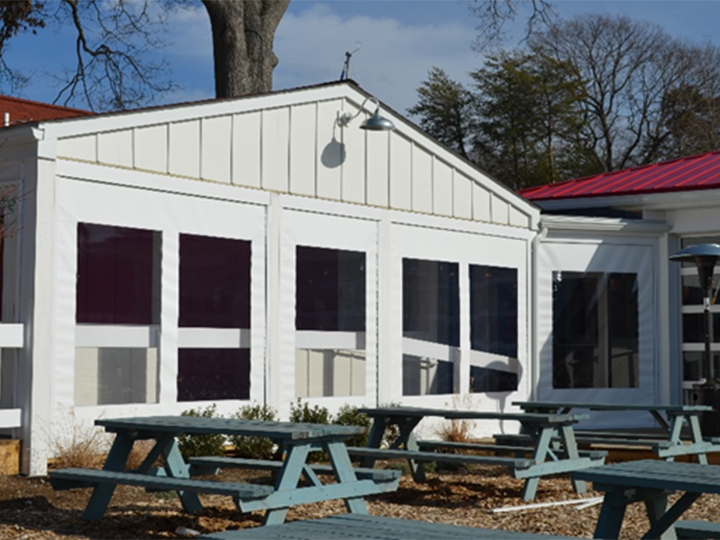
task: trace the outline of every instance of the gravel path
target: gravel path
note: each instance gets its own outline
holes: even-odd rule
[[[108,513],[102,521],[94,523],[85,522],[80,515],[87,502],[89,490],[54,491],[46,479],[15,476],[0,476],[0,538],[28,540],[182,538],[181,528],[205,532],[260,525],[261,513],[239,514],[228,497],[202,496],[205,508],[199,515],[186,515],[174,494],[149,494],[141,489],[122,486],[117,489]],[[575,504],[514,511],[492,512],[501,508],[527,505],[520,497],[522,481],[509,477],[504,469],[489,467],[475,467],[469,470],[428,474],[429,482],[417,485],[408,477],[403,477],[398,491],[369,499],[370,514],[491,528],[549,533],[591,538],[600,508],[597,504],[580,510]],[[597,497],[600,493],[574,494],[567,475],[541,480],[535,503],[563,501]],[[635,504],[629,509],[621,534],[621,539],[638,539],[648,527],[643,505]],[[296,507],[289,512],[288,519],[301,519],[345,512],[342,502],[333,502]],[[687,512],[684,518],[719,520],[720,497],[705,495]],[[223,479],[260,481],[257,473],[230,471],[222,473]]]

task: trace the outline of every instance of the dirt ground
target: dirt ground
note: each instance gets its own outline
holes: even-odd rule
[[[86,522],[80,517],[91,492],[86,489],[54,491],[46,478],[29,478],[21,476],[0,476],[0,539],[27,540],[185,538],[182,527],[203,533],[221,530],[260,526],[262,513],[240,514],[228,496],[201,496],[204,506],[203,512],[195,515],[186,515],[174,493],[146,493],[143,489],[124,486],[118,487],[105,517],[100,522]],[[415,484],[410,476],[404,476],[396,492],[368,498],[368,506],[371,514],[481,527],[560,534],[591,538],[600,507],[597,503],[581,510],[574,505],[553,506],[508,512],[492,512],[496,509],[527,504],[520,497],[522,481],[511,478],[505,470],[492,467],[475,467],[471,470],[450,471],[429,473],[427,484]],[[567,474],[541,480],[535,503],[574,500],[602,495],[591,491],[581,495],[574,493]],[[621,539],[638,539],[649,526],[642,504],[635,504],[630,508],[621,533]],[[288,519],[302,519],[346,512],[340,501],[296,507],[289,512]],[[705,495],[684,515],[685,519],[717,520],[720,497]],[[264,476],[256,472],[225,471],[220,475],[227,480],[266,481]]]

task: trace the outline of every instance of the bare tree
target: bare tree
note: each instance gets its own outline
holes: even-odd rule
[[[213,41],[216,95],[223,98],[272,90],[272,72],[278,61],[273,52],[274,34],[290,0],[132,0],[62,0],[45,4],[29,0],[0,0],[0,82],[6,89],[23,82],[23,75],[5,64],[4,52],[8,41],[18,33],[54,25],[74,28],[75,65],[56,75],[62,85],[55,101],[65,105],[78,102],[93,110],[109,110],[126,109],[152,103],[156,97],[174,88],[164,58],[147,53],[166,48],[168,14],[174,9],[203,6],[210,18]]]
[[[272,89],[272,74],[278,60],[273,51],[275,32],[291,0],[56,0],[44,4],[36,0],[0,0],[0,89],[23,82],[23,74],[6,66],[3,54],[6,42],[19,32],[60,24],[74,28],[75,64],[57,76],[61,86],[55,101],[66,105],[80,103],[93,110],[126,109],[150,103],[158,96],[174,88],[165,61],[146,53],[163,49],[166,45],[164,38],[167,34],[167,13],[179,8],[203,6],[209,16],[212,34],[216,97],[227,97],[267,92]],[[472,8],[485,41],[494,42],[502,36],[505,24],[517,15],[520,7],[526,5],[522,0],[475,0]],[[551,0],[531,0],[527,5],[532,6],[527,21],[528,34],[540,23],[547,24],[553,16]]]
[[[618,16],[587,15],[563,22],[530,38],[530,46],[543,48],[559,60],[570,62],[576,67],[585,83],[586,91],[585,102],[588,114],[585,137],[606,170],[615,170],[650,162],[661,158],[669,133],[665,119],[669,109],[663,107],[664,98],[684,81],[697,76],[697,64],[692,57],[694,49],[672,38],[659,26]]]
[[[507,37],[506,25],[514,21],[519,15],[518,10],[528,10],[525,26],[525,37],[532,35],[538,28],[547,27],[555,20],[556,14],[550,0],[475,0],[470,7],[471,13],[477,18],[478,22],[476,29],[478,33],[473,46],[475,50],[482,51],[499,44]]]

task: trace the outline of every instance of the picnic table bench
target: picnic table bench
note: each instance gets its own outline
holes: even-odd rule
[[[207,540],[348,540],[356,539],[393,540],[451,540],[460,539],[469,540],[473,539],[514,540],[556,540],[577,538],[497,529],[489,529],[410,520],[380,516],[345,514],[316,519],[287,522],[281,525],[276,525],[237,530],[231,530],[202,535],[198,539]]]
[[[264,524],[278,524],[284,522],[289,506],[342,498],[349,513],[368,514],[364,496],[398,489],[398,475],[362,472],[357,476],[347,451],[345,440],[362,431],[362,427],[183,416],[158,416],[139,418],[99,419],[94,423],[105,427],[106,431],[115,433],[115,438],[102,469],[63,469],[49,471],[50,480],[55,489],[92,488],[93,492],[82,517],[89,520],[100,520],[104,515],[116,486],[121,484],[144,487],[149,490],[176,490],[186,512],[197,512],[202,508],[198,493],[230,495],[240,511],[266,510]],[[182,459],[177,442],[177,436],[184,433],[194,435],[221,434],[272,438],[285,448],[284,461],[271,464],[276,473],[274,485],[264,485],[241,482],[227,482],[191,477],[191,472],[198,473],[197,467],[205,466],[206,473],[210,464],[197,461],[196,470]],[[155,444],[137,470],[125,471],[128,457],[135,440],[154,440]],[[329,456],[330,466],[321,472],[332,475],[335,482],[323,483],[307,460],[308,454],[316,450],[325,450]],[[300,487],[300,476],[305,476],[309,485]],[[162,458],[163,468],[154,467],[158,458]],[[228,463],[215,462],[214,471]]]
[[[636,432],[623,432],[615,430],[575,430],[576,440],[578,444],[599,445],[619,445],[633,447],[648,447],[660,458],[671,460],[679,456],[695,456],[699,463],[708,464],[707,453],[720,451],[720,438],[703,438],[699,419],[699,415],[713,408],[705,405],[677,405],[598,403],[550,402],[525,401],[512,403],[525,411],[535,413],[539,412],[567,414],[576,409],[595,411],[640,411],[650,413],[663,432],[659,434],[644,434],[640,435]],[[506,444],[523,441],[523,435],[509,436],[503,434],[495,437],[497,444]],[[683,432],[685,426],[689,431],[688,435]]]
[[[526,500],[534,499],[540,478],[547,475],[565,473],[582,468],[603,465],[606,452],[578,452],[572,425],[587,416],[583,415],[507,412],[493,412],[435,409],[412,407],[384,407],[380,408],[360,408],[359,412],[366,414],[373,419],[367,445],[363,448],[348,447],[349,454],[358,460],[361,467],[372,468],[378,459],[408,459],[415,481],[420,482],[426,481],[422,463],[433,462],[497,465],[508,467],[515,478],[525,479],[522,497]],[[530,436],[529,443],[521,456],[517,447],[511,449],[516,455],[497,455],[497,450],[485,445],[469,443],[462,449],[467,450],[495,451],[488,454],[470,454],[442,453],[437,450],[458,450],[458,444],[441,441],[418,441],[413,432],[422,419],[429,415],[447,419],[480,420],[494,420],[519,422]],[[397,425],[399,433],[389,449],[380,449],[386,428],[391,425]],[[556,436],[565,442],[561,451],[551,448],[550,443]],[[585,493],[584,482],[573,481],[575,492]]]

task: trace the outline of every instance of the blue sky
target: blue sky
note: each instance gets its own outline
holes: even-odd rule
[[[274,47],[280,62],[274,73],[274,89],[283,89],[337,80],[340,76],[346,52],[358,49],[352,56],[350,76],[379,99],[403,114],[416,100],[416,90],[432,66],[442,67],[454,80],[468,82],[468,73],[482,65],[482,56],[472,50],[476,21],[469,15],[469,0],[291,0],[289,8],[278,29]],[[720,2],[709,0],[622,1],[562,0],[554,2],[560,17],[568,18],[585,13],[620,14],[661,25],[673,36],[701,43],[712,41],[719,45]],[[196,11],[181,11],[172,15],[169,27],[171,45],[167,52],[174,79],[183,86],[178,92],[163,98],[162,103],[169,103],[213,97],[212,56],[209,22],[202,8]],[[15,41],[7,58],[14,67],[23,67],[34,73],[32,82],[19,96],[51,103],[57,93],[56,84],[45,72],[52,70],[59,74],[62,65],[72,62],[72,40],[61,34],[43,30],[38,37],[24,36]],[[519,36],[523,27],[521,21],[515,31]]]

